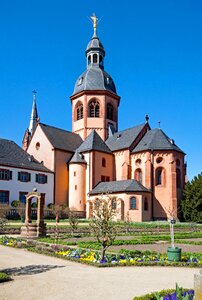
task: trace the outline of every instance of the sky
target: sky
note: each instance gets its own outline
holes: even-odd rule
[[[21,145],[25,129],[29,126],[29,122],[32,104],[32,91],[37,90],[37,107],[41,122],[50,125],[71,131],[71,104],[69,98],[72,94],[76,80],[86,68],[85,49],[93,34],[93,28],[89,18],[94,12],[100,20],[97,33],[106,50],[105,63],[105,69],[112,77],[115,83],[118,95],[122,97],[119,108],[119,131],[145,122],[145,115],[149,114],[149,123],[152,128],[157,128],[160,120],[160,127],[186,154],[188,176],[189,180],[202,171],[202,123],[201,119],[202,111],[202,2],[198,0],[104,0],[100,1],[84,0],[71,1],[67,0],[9,0],[5,1],[0,0],[0,102],[1,116],[0,137],[12,140]]]

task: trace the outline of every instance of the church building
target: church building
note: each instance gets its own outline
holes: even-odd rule
[[[167,219],[171,211],[177,214],[177,209],[181,200],[185,183],[186,167],[184,160],[185,153],[159,128],[152,129],[149,124],[149,119],[147,115],[142,124],[120,131],[118,129],[118,113],[120,101],[120,97],[117,93],[115,84],[112,78],[105,70],[105,51],[103,45],[97,35],[97,18],[93,15],[94,33],[86,49],[86,70],[80,75],[76,81],[73,93],[70,98],[72,109],[72,132],[41,123],[38,118],[35,93],[34,95],[32,112],[29,129],[26,130],[23,140],[23,148],[31,155],[54,173],[54,204],[67,204],[87,217],[91,217],[92,207],[96,198],[107,193],[113,197],[114,204],[118,209],[118,219],[124,219],[127,215],[131,220],[140,222],[158,219]]]

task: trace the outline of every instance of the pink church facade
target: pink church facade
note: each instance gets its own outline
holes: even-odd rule
[[[28,144],[23,140],[24,148],[39,161],[43,161],[44,165],[54,173],[54,203],[59,204],[66,204],[78,211],[83,212],[87,218],[91,217],[91,213],[94,200],[102,194],[110,194],[115,200],[119,212],[117,218],[123,220],[128,216],[131,220],[140,222],[156,219],[167,219],[171,210],[177,217],[177,209],[180,203],[185,182],[186,168],[184,161],[185,153],[159,128],[151,129],[148,120],[148,115],[142,124],[118,132],[118,112],[120,97],[117,93],[113,79],[104,69],[105,50],[95,31],[86,49],[87,69],[80,75],[76,82],[73,94],[70,98],[72,106],[72,132],[60,129],[40,123],[36,124]]]

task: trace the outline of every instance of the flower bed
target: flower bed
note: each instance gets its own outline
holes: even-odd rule
[[[193,300],[194,296],[194,290],[192,289],[184,289],[180,287],[176,284],[176,288],[171,290],[163,290],[159,292],[150,293],[143,296],[138,297],[134,297],[133,300],[180,300]]]
[[[89,250],[78,248],[71,248],[67,246],[44,243],[39,242],[30,240],[31,241],[26,241],[21,239],[17,239],[5,237],[0,238],[0,244],[7,246],[19,248],[25,248],[28,250],[39,253],[56,256],[62,258],[75,261],[82,263],[91,264],[99,267],[104,266],[108,267],[109,266],[173,266],[196,267],[202,267],[202,254],[192,253],[183,253],[182,258],[180,262],[169,262],[168,259],[167,254],[161,254],[156,252],[144,251],[127,251],[123,249],[117,254],[107,253],[104,260],[101,260],[101,255],[99,251],[93,250]]]

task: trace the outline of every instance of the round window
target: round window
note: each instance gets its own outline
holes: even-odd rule
[[[38,141],[35,146],[36,150],[39,150],[40,146],[40,143]]]
[[[163,158],[162,157],[158,157],[156,160],[156,161],[158,164],[162,162],[163,160]]]
[[[137,159],[135,163],[138,167],[141,163],[141,159]]]

